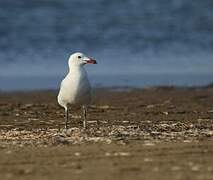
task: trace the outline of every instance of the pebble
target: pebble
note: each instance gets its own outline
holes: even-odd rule
[[[80,156],[82,154],[79,152],[75,152],[74,155],[76,156]]]
[[[167,111],[163,112],[162,113],[162,114],[167,115],[169,115],[169,112],[165,112]]]
[[[177,166],[174,166],[172,167],[171,168],[172,171],[177,171],[181,170],[181,167]]]
[[[144,158],[144,162],[152,162],[153,160],[154,159],[148,158]]]

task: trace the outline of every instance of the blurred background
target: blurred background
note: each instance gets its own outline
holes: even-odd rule
[[[67,61],[70,54],[79,51],[84,52],[88,56],[97,59],[99,65],[89,66],[86,67],[92,83],[94,87],[113,86],[141,87],[163,85],[195,86],[205,85],[211,83],[213,79],[213,0],[207,0],[122,0],[32,0],[21,0],[17,1],[11,0],[0,0],[0,90],[7,90],[57,89],[61,80],[68,71]]]

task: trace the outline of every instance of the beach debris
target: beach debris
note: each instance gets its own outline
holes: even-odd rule
[[[163,112],[162,113],[162,114],[167,115],[169,115],[169,112],[165,111]]]
[[[75,152],[74,155],[77,156],[81,156],[81,153],[79,152]]]
[[[148,158],[144,158],[144,162],[152,162],[153,160],[154,159]]]
[[[120,107],[116,107],[108,105],[98,105],[100,106],[94,105],[90,105],[89,107],[93,109],[97,109],[108,110],[118,110],[123,108]]]
[[[172,166],[171,169],[173,171],[177,171],[181,170],[181,167],[179,166]]]
[[[147,105],[146,108],[151,109],[149,108],[154,108],[156,106],[152,104],[149,105]]]
[[[207,113],[213,113],[213,108],[212,110],[208,110]]]
[[[130,152],[112,152],[114,153],[110,152],[106,152],[105,155],[106,156],[130,156],[131,155]]]
[[[144,144],[146,146],[154,146],[155,144],[149,141],[145,141]]]

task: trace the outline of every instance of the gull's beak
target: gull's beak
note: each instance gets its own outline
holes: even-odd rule
[[[96,60],[92,59],[88,60],[87,59],[87,64],[97,64]]]
[[[97,64],[96,60],[95,60],[91,58],[85,58],[84,60],[86,64]]]

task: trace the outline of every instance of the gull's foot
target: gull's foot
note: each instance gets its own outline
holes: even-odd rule
[[[84,120],[83,124],[83,128],[86,129],[87,129],[87,125]]]

